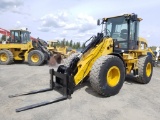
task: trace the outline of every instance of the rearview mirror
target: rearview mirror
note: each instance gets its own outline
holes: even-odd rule
[[[100,19],[97,20],[97,25],[100,25]]]

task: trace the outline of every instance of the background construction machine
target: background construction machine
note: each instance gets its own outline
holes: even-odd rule
[[[152,58],[152,63],[154,67],[155,65],[156,59],[156,55],[151,48],[148,47],[147,41],[143,38],[139,37],[140,50],[141,49],[145,49],[147,51],[147,55]]]
[[[155,53],[154,51],[156,58],[155,56],[156,60],[155,59],[156,62],[155,63],[158,67],[160,64],[160,47],[157,47],[155,51]]]
[[[35,38],[30,36],[30,32],[26,30],[11,30],[10,32],[4,29],[0,28],[0,33],[4,35],[2,36],[8,36],[8,38],[6,37],[1,41],[0,46],[0,64],[5,65],[11,64],[13,62],[20,62],[25,61],[32,65],[36,66],[41,65],[50,58],[51,54],[40,40],[36,39]]]
[[[48,45],[47,49],[53,52],[54,53],[60,53],[61,54],[63,58],[67,58],[69,56],[74,53],[76,53],[76,50],[71,48],[72,47],[64,46],[60,46],[58,45],[58,41],[56,40],[50,40],[49,42],[48,40]]]
[[[64,65],[60,65],[56,72],[54,69],[50,69],[50,73],[51,77],[50,82],[50,88],[48,89],[32,92],[28,92],[31,94],[56,89],[58,85],[63,88],[63,96],[54,100],[47,101],[29,106],[24,107],[16,110],[18,112],[29,109],[56,102],[67,99],[74,91],[74,88],[81,83],[87,78],[89,78],[92,88],[99,94],[103,96],[110,96],[115,95],[119,92],[123,85],[126,75],[133,74],[136,81],[142,84],[146,84],[150,82],[152,75],[153,69],[152,58],[147,55],[148,50],[144,47],[142,50],[141,43],[141,38],[139,38],[139,24],[142,19],[138,18],[136,14],[126,14],[122,15],[108,18],[104,18],[97,21],[98,25],[104,26],[101,33],[98,33],[97,36],[93,36],[89,39],[90,43],[82,50],[80,54],[76,54],[72,55],[65,60]],[[9,97],[14,97],[13,95]],[[19,94],[22,95],[24,94]]]

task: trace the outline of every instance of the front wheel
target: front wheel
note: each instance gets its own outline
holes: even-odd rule
[[[117,94],[120,90],[123,85],[123,83],[125,79],[125,68],[123,62],[119,57],[112,55],[106,55],[108,56],[103,56],[98,59],[97,60],[94,64],[91,70],[90,75],[90,81],[92,88],[100,94],[104,96],[111,96]]]
[[[31,50],[33,51],[29,52],[28,57],[28,61],[29,65],[34,66],[38,66],[42,65],[45,59],[44,55],[41,51],[37,50]]]

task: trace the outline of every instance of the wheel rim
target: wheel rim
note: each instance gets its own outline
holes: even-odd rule
[[[8,56],[4,53],[0,54],[0,59],[2,62],[6,62],[8,60]]]
[[[148,63],[146,67],[146,74],[148,78],[151,74],[151,63]]]
[[[119,83],[120,79],[120,71],[118,67],[116,66],[112,66],[114,67],[111,67],[108,71],[106,78],[107,82],[110,87],[114,87]]]
[[[33,54],[31,57],[32,62],[36,63],[37,62],[39,61],[39,56],[37,54]]]

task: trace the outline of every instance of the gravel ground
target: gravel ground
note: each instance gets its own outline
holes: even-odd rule
[[[8,95],[10,95],[27,91],[40,89],[49,87],[49,69],[50,69],[47,65],[41,66],[29,66],[25,64],[14,64],[10,65],[0,65],[0,120],[65,120],[76,120],[74,119],[81,120],[160,120],[160,89],[159,91],[160,85],[160,67],[155,67],[152,78],[150,83],[146,85],[142,85],[138,83],[134,82],[133,78],[127,77],[121,90],[117,95],[110,97],[105,98],[98,95],[90,86],[89,82],[87,82],[79,86],[78,86],[71,99],[37,108],[17,113],[16,114],[15,109],[21,107],[35,103],[41,102],[42,101],[51,100],[55,98],[60,96],[60,94],[54,91],[32,95],[24,96],[13,98],[8,98]]]

